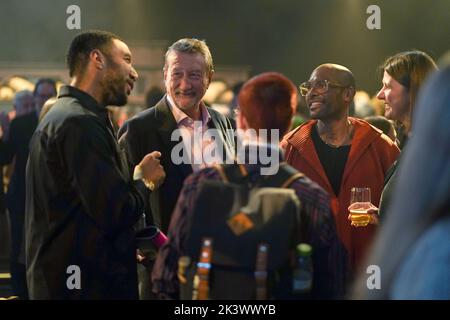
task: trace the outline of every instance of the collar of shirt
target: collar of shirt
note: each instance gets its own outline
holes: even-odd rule
[[[180,109],[177,107],[170,96],[171,95],[167,95],[167,99],[169,107],[174,117],[178,127],[180,126],[184,126],[193,127],[194,125],[194,120],[187,115]],[[211,117],[203,101],[201,101],[200,104],[201,116],[202,126],[204,126],[208,124],[211,119]]]
[[[114,136],[114,131],[108,112],[107,108],[100,105],[92,96],[85,92],[75,87],[66,85],[61,87],[59,93],[58,98],[67,97],[72,97],[77,99],[83,107],[91,111],[95,114],[100,118],[104,120],[106,124],[112,131]]]
[[[82,105],[84,107],[88,109],[98,115],[104,117],[106,116],[108,119],[108,112],[106,108],[101,106],[92,96],[85,92],[75,87],[66,85],[61,87],[59,93],[58,98],[67,97],[72,97],[77,99]]]

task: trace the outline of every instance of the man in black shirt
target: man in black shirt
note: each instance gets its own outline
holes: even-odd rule
[[[138,76],[131,63],[131,53],[126,44],[113,34],[100,31],[82,33],[73,39],[67,55],[67,62],[72,80],[71,85],[61,88],[58,100],[38,126],[30,144],[30,155],[27,167],[26,230],[27,280],[30,299],[137,299],[136,252],[133,227],[143,211],[144,206],[142,197],[132,184],[125,160],[116,140],[106,107],[110,105],[124,106]],[[164,178],[164,172],[159,163],[159,153],[150,153],[136,167],[147,184],[157,188]]]

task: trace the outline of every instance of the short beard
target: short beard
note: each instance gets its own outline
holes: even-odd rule
[[[105,105],[110,106],[114,106],[121,107],[126,105],[128,101],[128,98],[126,94],[122,92],[118,92],[110,87],[110,91],[106,91],[103,96],[103,100],[105,101]]]
[[[105,78],[102,84],[103,92],[103,101],[106,106],[116,106],[120,107],[126,105],[128,101],[127,93],[126,95],[125,90],[125,85],[120,79],[116,78],[113,72],[110,72]],[[122,86],[122,91],[121,89]]]

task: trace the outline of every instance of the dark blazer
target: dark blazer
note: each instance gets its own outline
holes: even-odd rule
[[[172,150],[180,141],[171,141],[172,132],[178,128],[165,96],[156,106],[141,112],[131,119],[126,122],[120,129],[118,134],[119,138],[119,143],[124,149],[127,155],[131,173],[142,158],[147,154],[153,151],[160,151],[162,155],[160,161],[166,173],[166,179],[160,188],[153,192],[145,189],[143,183],[139,182],[137,187],[147,194],[146,205],[146,210],[147,222],[154,224],[160,228],[163,232],[167,232],[171,216],[184,181],[193,171],[190,164],[174,164],[171,159],[171,154]],[[231,120],[211,108],[207,108],[211,116],[209,127],[218,129],[222,134],[223,142],[227,145],[230,150],[234,150],[234,140],[232,131],[233,127]]]

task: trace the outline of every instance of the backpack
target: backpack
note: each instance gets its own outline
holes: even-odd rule
[[[185,241],[186,255],[180,258],[179,263],[178,277],[180,281],[180,298],[189,300],[222,299],[288,299],[292,292],[292,254],[295,247],[299,242],[304,242],[306,235],[305,230],[300,230],[300,202],[294,190],[286,187],[304,175],[285,163],[281,163],[277,174],[269,176],[260,176],[255,183],[250,183],[245,166],[236,164],[216,166],[223,180],[205,180],[200,183],[191,218],[187,221],[187,233]]]

